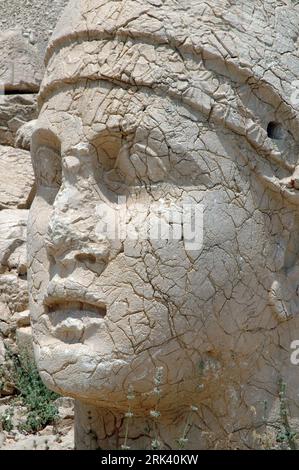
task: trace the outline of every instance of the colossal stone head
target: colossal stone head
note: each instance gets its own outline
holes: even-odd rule
[[[298,10],[285,1],[255,1],[95,0],[83,1],[73,0],[65,11],[48,46],[45,75],[40,94],[40,113],[32,143],[32,155],[37,183],[37,193],[30,212],[29,231],[30,291],[36,357],[43,379],[53,389],[99,407],[125,410],[127,389],[131,385],[137,392],[139,409],[149,406],[156,367],[163,367],[163,393],[160,400],[160,409],[176,409],[185,405],[206,403],[213,397],[213,408],[228,387],[237,407],[241,406],[241,388],[261,369],[270,394],[285,364],[289,364],[288,347],[298,331],[298,191],[299,187],[298,152],[299,111],[295,80],[299,74],[298,42],[299,24]],[[266,386],[260,376],[252,386],[255,393]],[[223,402],[217,414],[225,414]]]

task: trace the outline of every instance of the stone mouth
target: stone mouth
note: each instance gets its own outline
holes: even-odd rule
[[[107,309],[106,305],[102,303],[96,304],[91,303],[86,301],[78,300],[53,299],[54,298],[45,300],[45,306],[46,312],[50,315],[61,313],[65,312],[66,314],[74,312],[78,314],[82,313],[82,316],[88,315],[89,316],[104,319],[107,313]]]
[[[82,300],[48,299],[45,303],[45,312],[47,316],[47,324],[51,335],[57,339],[67,344],[84,344],[85,339],[93,332],[93,335],[103,323],[107,312],[107,308],[104,304],[96,305]]]

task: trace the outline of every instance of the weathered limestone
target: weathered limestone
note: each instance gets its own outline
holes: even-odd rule
[[[17,328],[29,327],[30,325],[30,312],[29,310],[25,310],[27,311],[17,312],[12,316],[11,321],[15,322]]]
[[[34,178],[29,150],[37,112],[37,104],[36,97],[44,71],[43,61],[45,45],[57,20],[60,11],[67,0],[32,0],[0,1],[1,10],[0,27],[0,47],[1,51],[0,64],[0,227],[0,366],[4,363],[0,370],[0,397],[14,394],[16,390],[10,376],[10,365],[4,357],[4,346],[14,353],[18,353],[16,338],[21,351],[23,341],[32,352],[32,342],[28,304],[26,237],[28,211],[34,195]]]
[[[0,47],[1,51],[0,72],[0,81],[3,94],[3,89],[10,91],[16,90],[17,93],[23,91],[38,92],[40,82],[42,78],[43,69],[43,65],[35,47],[28,42],[26,38],[24,38],[21,31],[15,30],[2,32],[0,34]]]
[[[10,339],[14,338],[16,329],[22,326],[28,326],[29,317],[27,308],[28,306],[28,289],[26,277],[27,273],[26,237],[27,233],[27,226],[28,210],[13,209],[0,211],[0,332],[2,337]]]
[[[31,141],[32,135],[35,129],[36,120],[32,120],[28,122],[27,122],[21,126],[18,130],[16,134],[15,142],[15,146],[22,149],[30,151]]]
[[[15,341],[18,328],[26,327],[30,324],[28,306],[27,262],[26,243],[28,210],[21,207],[29,207],[34,195],[34,179],[30,155],[29,151],[0,146],[0,169],[2,176],[0,184],[0,240],[0,343],[14,353],[18,352]],[[0,397],[14,395],[16,391],[11,374],[10,364],[6,362],[5,349],[3,349],[0,362],[3,366],[0,370]],[[32,338],[26,335],[26,344],[31,341],[31,352],[32,350]],[[19,346],[24,338],[24,334],[19,340]],[[4,207],[11,207],[9,210]]]
[[[11,313],[26,311],[28,304],[28,300],[27,281],[22,279],[18,277],[14,274],[7,274],[1,276],[0,291],[0,296],[1,302],[5,302],[9,309]]]
[[[43,69],[42,64],[36,48],[31,45],[22,35],[20,31],[8,31],[0,33],[0,46],[2,53],[0,60],[0,171],[1,175],[0,188],[0,337],[1,344],[0,373],[0,397],[13,395],[16,391],[11,374],[11,365],[7,363],[6,348],[13,353],[17,352],[15,340],[16,332],[20,325],[27,326],[28,322],[22,312],[28,310],[28,300],[26,238],[28,211],[34,195],[34,178],[28,142],[30,129],[24,131],[24,124],[35,119],[37,115],[36,94],[30,94],[38,91]],[[20,314],[23,319],[14,318],[14,314]],[[14,147],[27,147],[26,151]],[[16,94],[4,94],[8,91]]]
[[[26,249],[25,244],[27,233],[27,228],[28,210],[23,210],[10,209],[0,211],[0,268],[2,272],[15,269],[20,274],[25,274],[27,262],[26,257]]]
[[[0,144],[15,147],[15,141],[18,131],[25,123],[35,119],[37,115],[36,96],[27,94],[25,95],[14,95],[0,96]],[[17,148],[21,146],[17,145]]]
[[[26,151],[9,147],[0,146],[0,174],[3,175],[0,186],[0,208],[3,209],[12,208],[25,209],[29,208],[33,197],[34,189],[34,178],[30,155],[29,151]]]
[[[276,402],[282,398],[282,383],[286,382],[291,427],[297,429],[299,372],[290,362],[291,342],[299,338],[298,255],[298,158],[299,104],[295,80],[299,77],[299,9],[284,1],[166,0],[72,1],[65,11],[51,39],[46,56],[46,72],[39,95],[40,111],[30,149],[35,166],[37,193],[30,210],[28,233],[30,303],[37,361],[44,382],[59,393],[76,398],[76,447],[82,449],[131,447],[136,448],[258,448],[257,432],[265,432],[265,422],[283,429]],[[128,228],[127,232],[113,230],[116,219]],[[193,423],[186,434],[186,420]],[[200,244],[203,222],[203,245]]]
[[[68,1],[69,0],[8,0],[0,0],[1,12],[2,12],[0,20],[0,30],[5,31],[5,30],[14,29],[17,27],[22,30],[24,36],[28,41],[28,42],[36,47],[39,53],[41,60],[43,59],[44,51],[47,43],[61,11]]]
[[[33,360],[34,356],[33,350],[32,335],[32,331],[30,326],[26,326],[28,327],[21,327],[16,330],[16,344],[17,342],[18,350],[23,354],[27,354],[25,355]]]
[[[0,368],[3,363],[4,363],[5,359],[5,348],[3,340],[0,337]]]

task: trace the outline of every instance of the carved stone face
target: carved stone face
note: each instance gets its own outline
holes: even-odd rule
[[[37,194],[31,209],[29,224],[29,250],[31,305],[39,367],[47,384],[62,393],[108,406],[123,406],[128,385],[142,392],[150,391],[156,366],[164,366],[164,406],[176,406],[180,396],[192,402],[203,366],[208,389],[224,377],[246,377],[248,362],[254,363],[272,340],[277,321],[269,306],[283,282],[278,275],[286,267],[295,270],[296,258],[292,228],[296,222],[292,205],[285,205],[282,198],[296,166],[298,146],[294,137],[294,122],[268,103],[280,99],[270,88],[264,91],[235,78],[227,84],[222,77],[213,72],[205,81],[217,105],[205,104],[204,96],[183,101],[177,93],[167,93],[156,87],[131,86],[123,80],[77,80],[72,84],[63,83],[44,100],[32,144],[32,155],[37,181]],[[176,234],[172,239],[127,236],[124,240],[114,239],[108,233],[117,212],[131,230],[143,233],[148,222],[158,219],[161,209],[168,227]],[[187,205],[194,210],[203,207],[203,247],[188,243],[182,216]],[[193,73],[197,58],[171,51],[172,59],[169,63],[182,77]],[[144,45],[144,68],[158,61]],[[195,217],[191,230],[201,238],[201,217]],[[83,58],[92,57],[91,44],[82,42],[79,51],[90,51]],[[134,61],[136,47],[128,45],[126,53]],[[169,47],[161,47],[161,62],[169,53]],[[288,307],[285,316],[293,315],[294,306]],[[104,46],[98,41],[98,49],[104,55]],[[178,89],[182,81],[171,78]],[[289,301],[294,293],[290,287]]]

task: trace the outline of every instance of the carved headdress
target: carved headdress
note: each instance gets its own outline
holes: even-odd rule
[[[296,6],[291,6],[289,0],[278,0],[275,7],[272,0],[237,0],[71,0],[64,12],[49,43],[46,55],[46,71],[40,93],[40,106],[52,92],[63,89],[64,85],[104,80],[125,87],[148,88],[162,94],[167,94],[195,109],[212,122],[219,124],[246,138],[259,154],[275,161],[279,158],[265,139],[265,132],[260,129],[251,110],[246,109],[246,93],[252,93],[277,111],[293,134],[299,135],[299,99],[291,101],[297,88],[295,82],[299,74],[299,56],[297,44],[299,33],[299,12]],[[271,178],[267,181],[273,189],[299,201],[297,192],[294,196],[286,187],[288,182]],[[267,177],[262,175],[265,182]]]
[[[262,80],[277,89],[278,94],[290,92],[289,84],[299,76],[299,60],[287,63],[287,55],[297,53],[298,22],[298,7],[291,7],[289,0],[278,0],[274,8],[272,0],[258,1],[234,0],[71,0],[65,10],[49,43],[46,55],[46,72],[41,91],[41,100],[58,82],[73,83],[80,79],[124,81],[131,85],[159,86],[168,90],[173,88],[177,95],[189,95],[188,83],[192,82],[193,88],[200,84],[199,89],[205,88],[211,70],[239,82],[251,80],[258,82]],[[216,89],[207,89],[207,94],[212,95]],[[181,57],[180,64],[176,59],[175,54]]]

